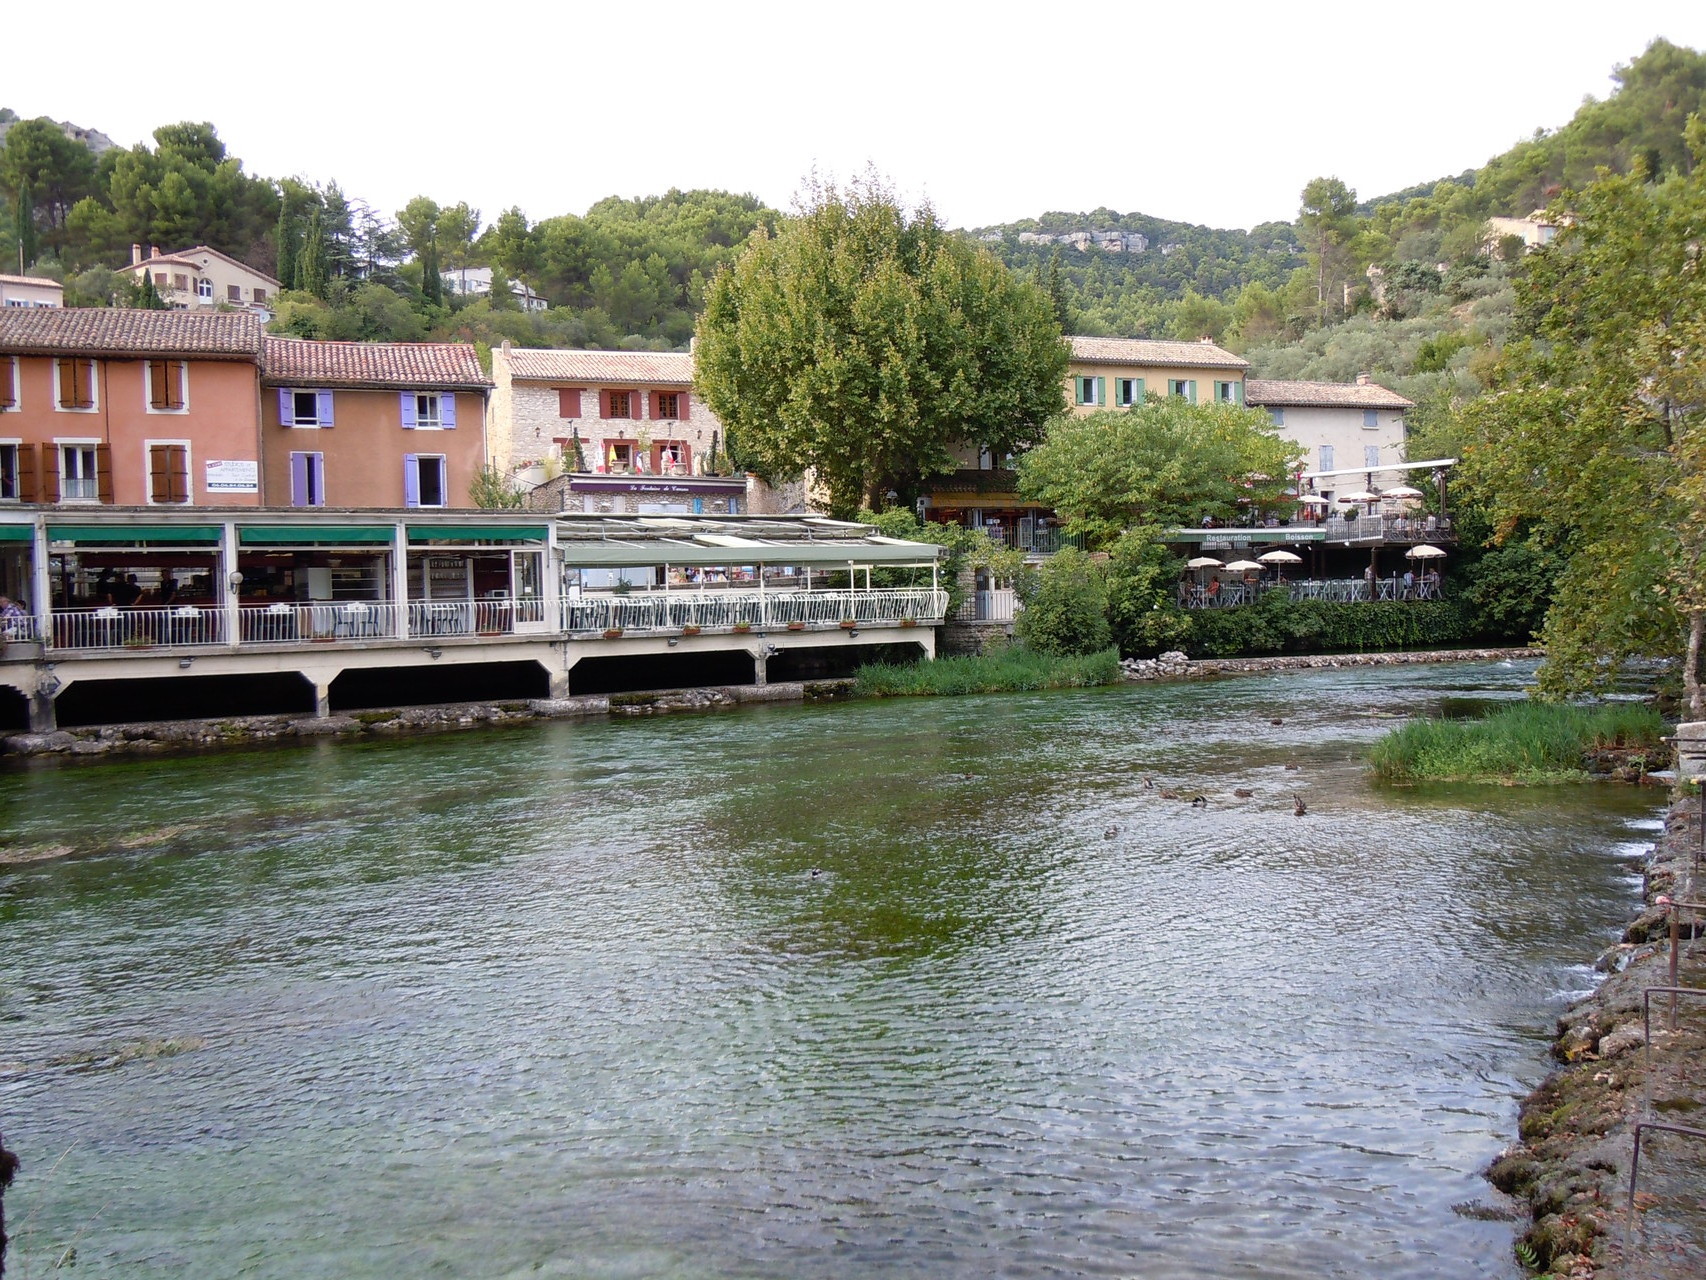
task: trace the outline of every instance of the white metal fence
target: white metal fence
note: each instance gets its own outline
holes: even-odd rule
[[[658,593],[572,598],[564,599],[562,629],[573,634],[616,630],[644,632],[677,630],[689,626],[709,630],[726,630],[734,627],[773,628],[837,625],[844,620],[860,623],[940,622],[946,606],[946,592],[926,589],[891,589],[868,591],[817,591]]]

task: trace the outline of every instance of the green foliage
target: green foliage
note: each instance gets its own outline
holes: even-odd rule
[[[1472,633],[1486,640],[1527,644],[1538,634],[1543,624],[1563,561],[1554,553],[1531,542],[1510,542],[1479,557],[1463,574],[1465,583],[1459,595]]]
[[[1471,634],[1462,607],[1451,601],[1338,603],[1307,600],[1293,602],[1277,592],[1265,595],[1257,604],[1232,608],[1189,611],[1189,632],[1181,647],[1193,657],[1230,657],[1288,653],[1370,652],[1440,649],[1467,642]]]
[[[944,547],[948,553],[939,566],[938,579],[948,594],[946,614],[951,617],[964,601],[966,592],[962,579],[966,571],[986,570],[995,580],[1012,580],[1024,567],[1024,553],[996,543],[982,532],[954,523],[944,524],[920,521],[909,508],[897,507],[877,513],[866,510],[859,512],[858,520],[873,525],[885,536]],[[876,576],[889,585],[886,575],[901,571],[879,570]],[[910,581],[903,583],[897,580],[892,585],[913,585]]]
[[[1665,723],[1656,711],[1641,705],[1622,703],[1591,707],[1526,701],[1503,708],[1480,720],[1415,720],[1388,734],[1370,752],[1374,776],[1387,783],[1448,782],[1550,783],[1585,779],[1584,754],[1590,750],[1608,748],[1647,748],[1656,758],[1664,752]]]
[[[1122,535],[1112,548],[1105,572],[1108,600],[1108,617],[1119,652],[1126,655],[1152,655],[1178,647],[1190,631],[1190,619],[1175,604],[1181,559],[1152,537],[1153,530],[1137,530]]]
[[[1278,505],[1301,455],[1296,445],[1279,437],[1268,414],[1225,402],[1191,404],[1182,398],[1157,394],[1130,410],[1105,410],[1083,416],[1067,415],[1050,423],[1044,442],[1019,460],[1020,492],[1067,518],[1070,532],[1086,534],[1093,546],[1104,546],[1131,527],[1198,525],[1206,515],[1227,521]]]
[[[1066,656],[1096,653],[1108,648],[1113,639],[1108,617],[1108,590],[1101,568],[1084,552],[1068,548],[1047,559],[1033,580],[1027,580],[1021,590],[1024,607],[1015,620],[1015,635],[1031,651],[1049,656]]]
[[[480,468],[470,485],[470,499],[476,507],[484,509],[521,509],[528,505],[528,492],[521,488],[504,472],[495,466],[485,465]]]
[[[974,656],[942,658],[909,666],[867,665],[856,671],[855,695],[868,697],[945,696],[1098,686],[1118,683],[1122,677],[1117,654],[1111,649],[1079,656],[1049,656],[1015,646],[1005,646]]]
[[[952,469],[950,446],[963,442],[1006,453],[1031,441],[1039,424],[1061,408],[1066,351],[1046,293],[1009,273],[996,259],[946,232],[928,207],[908,214],[879,179],[869,178],[842,191],[821,182],[805,191],[802,212],[784,223],[775,237],[754,236],[733,268],[712,280],[698,331],[697,386],[725,426],[731,453],[761,474],[790,477],[812,467],[838,514],[879,506],[886,490],[912,492],[923,477]]]

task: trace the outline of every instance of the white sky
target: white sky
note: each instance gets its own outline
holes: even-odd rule
[[[474,204],[488,221],[514,203],[532,219],[583,211],[598,199],[704,186],[750,193],[785,208],[811,168],[846,177],[873,164],[910,199],[927,196],[950,226],[973,226],[1096,206],[1224,227],[1295,217],[1300,189],[1314,175],[1339,175],[1365,198],[1477,166],[1537,128],[1563,125],[1585,96],[1606,97],[1613,65],[1631,60],[1656,36],[1706,48],[1706,3],[1653,0],[1533,3],[1186,3],[974,4],[861,0],[840,4],[716,3],[395,3],[178,4],[147,17],[134,4],[87,0],[74,6],[77,41],[43,37],[28,57],[5,57],[0,106],[97,128],[129,146],[165,122],[208,119],[251,174],[339,181],[347,192],[392,213],[415,194]]]

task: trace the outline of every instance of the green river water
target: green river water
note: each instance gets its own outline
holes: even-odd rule
[[[1362,756],[1395,715],[1435,710],[1444,699],[1517,697],[1532,669],[1508,664],[1344,670],[1066,693],[790,708],[180,757],[48,764],[0,771],[0,1128],[26,1165],[7,1201],[8,1276],[45,1277],[74,1248],[76,1276],[253,1277],[1512,1277],[1512,1226],[1453,1209],[1493,1197],[1478,1173],[1514,1135],[1517,1099],[1544,1074],[1550,1022],[1638,899],[1638,857],[1656,828],[1658,792],[1616,788],[1379,790],[1366,778]]]

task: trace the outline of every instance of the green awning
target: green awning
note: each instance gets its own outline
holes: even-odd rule
[[[238,528],[238,542],[241,547],[314,547],[391,544],[394,537],[394,528],[390,526],[349,526],[315,525],[311,526],[251,526]]]
[[[408,525],[407,534],[410,543],[430,541],[462,543],[500,541],[546,541],[548,534],[546,525]]]
[[[221,538],[221,527],[216,525],[131,525],[113,524],[90,526],[66,525],[48,525],[48,539],[54,542],[71,542],[81,546],[125,547],[132,546],[181,545],[218,546]]]
[[[13,524],[0,524],[0,542],[33,542],[34,530],[33,525]]]

